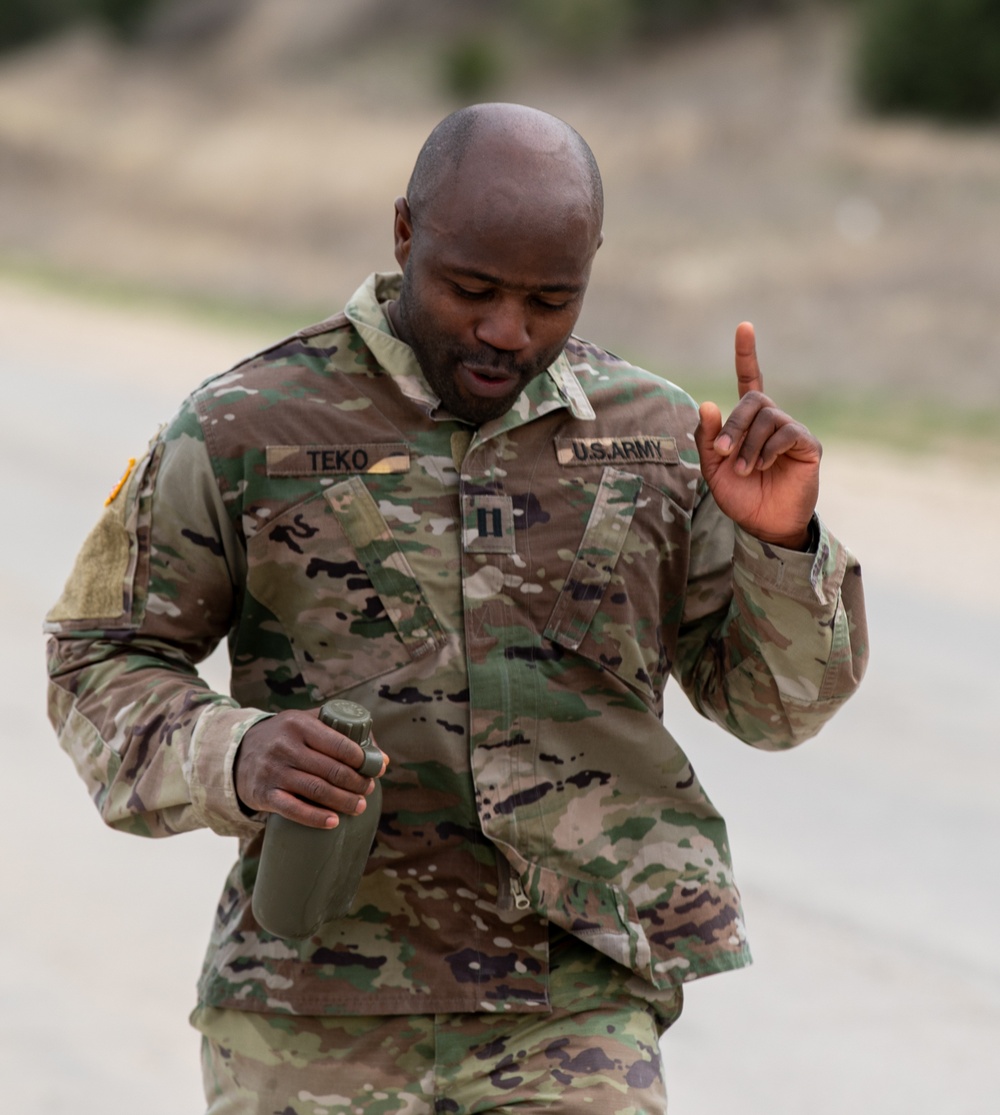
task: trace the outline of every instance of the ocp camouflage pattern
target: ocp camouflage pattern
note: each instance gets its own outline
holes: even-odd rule
[[[556,932],[551,954],[550,983],[551,1013],[530,1015],[506,1013],[351,1016],[293,1016],[198,1007],[190,1021],[202,1034],[203,1067],[208,1114],[236,1111],[298,1115],[329,1115],[349,1111],[354,1115],[460,1115],[517,1110],[596,1111],[611,1115],[662,1115],[667,1109],[658,1039],[681,1012],[684,991],[678,986],[658,1017],[639,999],[624,996],[604,1002],[604,990],[594,980],[593,950],[568,935]]]
[[[546,1010],[549,922],[617,962],[620,984],[655,1001],[682,981],[749,962],[725,826],[662,720],[664,687],[673,675],[700,711],[755,747],[785,749],[813,735],[855,689],[865,669],[867,642],[859,565],[821,523],[815,555],[773,549],[734,529],[708,494],[693,439],[698,410],[682,390],[575,337],[550,370],[531,383],[507,414],[475,430],[443,413],[408,347],[391,335],[380,305],[397,293],[398,277],[375,275],[337,317],[311,327],[201,386],[165,428],[85,545],[62,598],[49,615],[51,717],[108,825],[157,837],[203,826],[240,837],[240,854],[221,895],[201,984],[203,1004],[282,1013],[373,1014],[443,1011]],[[379,832],[358,897],[349,915],[303,941],[273,938],[254,923],[250,906],[263,822],[240,811],[231,780],[234,755],[245,728],[278,709],[314,708],[336,694],[371,709],[377,740],[390,757]],[[194,667],[223,638],[230,644],[232,698],[210,692]]]

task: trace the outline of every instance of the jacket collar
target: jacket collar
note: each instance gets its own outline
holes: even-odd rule
[[[374,272],[357,291],[345,306],[345,314],[385,372],[393,378],[402,393],[435,420],[455,420],[453,416],[442,408],[440,400],[427,382],[412,349],[393,334],[385,308],[388,302],[399,296],[402,274]],[[563,351],[546,372],[530,382],[505,415],[483,425],[479,437],[484,438],[516,427],[557,409],[566,408],[578,419],[592,420],[596,415]]]

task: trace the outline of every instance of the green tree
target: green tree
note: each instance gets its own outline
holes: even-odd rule
[[[165,0],[0,0],[0,50],[13,49],[44,38],[67,26],[89,19],[104,23],[117,37],[128,40],[135,37],[141,29],[145,18],[154,5]]]
[[[88,0],[97,15],[119,38],[127,41],[133,39],[141,30],[147,15],[161,0]]]
[[[952,120],[982,120],[1000,114],[1000,0],[861,0],[856,82],[863,100],[876,111],[924,113]]]
[[[79,0],[4,0],[0,5],[0,49],[8,49],[20,46],[45,36],[72,18],[81,5]]]

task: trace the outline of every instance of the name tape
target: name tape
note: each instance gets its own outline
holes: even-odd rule
[[[273,477],[291,477],[340,475],[364,473],[378,474],[407,472],[410,468],[410,454],[406,443],[365,443],[342,445],[307,445],[303,446],[271,445],[266,447],[267,475]]]

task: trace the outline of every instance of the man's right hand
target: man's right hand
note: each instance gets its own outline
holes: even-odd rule
[[[365,755],[359,744],[322,723],[315,712],[289,710],[279,713],[255,724],[244,733],[234,764],[234,779],[237,796],[245,807],[252,811],[274,812],[303,825],[323,829],[334,828],[338,823],[338,814],[354,815],[364,811],[367,796],[374,787],[374,781],[357,773]]]

